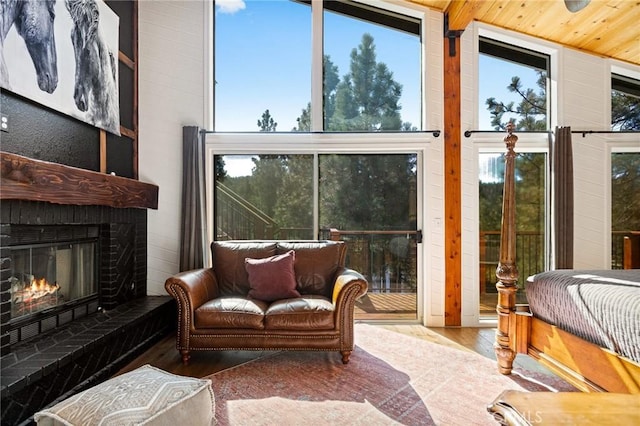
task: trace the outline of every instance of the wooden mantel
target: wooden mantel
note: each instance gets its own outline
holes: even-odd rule
[[[6,152],[0,152],[1,164],[0,200],[18,200],[41,201],[57,204],[78,205],[94,205],[118,208],[158,208],[158,186],[131,179],[87,170],[49,162],[34,159]]]

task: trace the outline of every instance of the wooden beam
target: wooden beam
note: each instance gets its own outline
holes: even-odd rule
[[[56,204],[79,205],[94,205],[118,208],[158,208],[158,186],[131,179],[34,159],[10,153],[0,152],[1,187],[0,200],[21,200],[50,202]]]
[[[461,326],[461,296],[462,292],[461,255],[461,150],[461,99],[460,76],[460,40],[459,36],[451,38],[445,34],[444,51],[444,165],[445,213],[445,326]],[[450,43],[455,43],[454,49],[455,55],[451,56]]]
[[[449,28],[452,30],[464,30],[475,18],[477,12],[482,6],[482,2],[475,0],[457,0],[450,2],[445,12],[449,17]]]

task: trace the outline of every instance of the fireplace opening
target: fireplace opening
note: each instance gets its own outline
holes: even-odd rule
[[[86,241],[79,241],[33,244],[22,246],[15,246],[10,249],[12,260],[12,272],[10,277],[11,315],[12,320],[28,315],[47,310],[97,294],[97,238],[91,238]]]
[[[66,225],[62,226],[12,225],[10,243],[7,248],[10,260],[9,290],[10,302],[10,319],[8,325],[12,344],[29,338],[98,310],[100,283],[99,275],[100,249],[100,227],[96,225]]]

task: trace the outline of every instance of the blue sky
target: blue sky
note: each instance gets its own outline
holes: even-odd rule
[[[296,124],[296,119],[311,98],[311,7],[288,0],[218,0],[216,11],[216,131],[258,131],[257,121],[267,108],[278,124],[277,131],[290,131]],[[412,35],[329,12],[325,14],[325,30],[324,51],[338,67],[340,78],[349,71],[350,53],[360,42],[365,31],[374,37],[378,62],[384,62],[394,74],[394,79],[403,85],[403,94],[400,102],[402,119],[420,127],[420,52],[419,39]],[[506,87],[514,75],[520,75],[525,87],[535,87],[536,76],[534,72],[515,64],[481,58],[482,69],[479,90],[480,128],[489,129],[489,115],[483,103],[490,95],[505,101],[518,100],[516,96],[507,92]]]
[[[311,99],[311,7],[286,0],[241,2],[232,0],[223,2],[224,8],[218,7],[216,11],[216,120],[217,130],[258,130],[257,121],[267,107],[278,124],[278,130],[285,131],[291,130],[296,124],[295,119]],[[328,12],[325,16],[325,52],[337,66],[341,77],[349,71],[350,51],[360,43],[363,33],[368,32],[373,36],[376,45],[377,61],[386,63],[393,72],[395,80],[403,84],[402,111],[403,120],[418,124],[420,119],[420,72],[419,39],[413,36]],[[233,5],[242,7],[233,9]]]

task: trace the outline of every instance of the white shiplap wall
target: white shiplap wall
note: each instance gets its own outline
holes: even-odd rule
[[[139,174],[141,180],[159,185],[159,205],[157,210],[148,210],[148,272],[147,287],[149,295],[165,295],[164,283],[168,276],[178,272],[179,267],[181,182],[182,176],[182,127],[188,125],[202,126],[204,119],[204,83],[205,21],[206,3],[201,1],[139,1]]]
[[[422,293],[423,313],[423,324],[431,326],[444,326],[445,285],[444,254],[444,166],[443,162],[444,150],[444,131],[439,137],[433,139],[428,148],[424,164],[424,182],[425,194],[422,198],[425,215],[423,234],[425,238],[423,246],[424,266],[424,272],[423,276],[425,284]],[[442,29],[443,23],[442,14],[434,11],[430,11],[426,14],[425,59],[423,67],[427,76],[425,84],[426,91],[427,129],[443,129],[444,124],[443,107],[444,100],[443,93],[444,76],[442,71],[443,65],[442,53],[443,49]]]
[[[584,138],[580,135],[573,133],[574,201],[574,268],[591,269],[608,268],[610,256],[610,226],[607,220],[609,207],[606,196],[610,183],[610,177],[605,159],[608,154],[606,143],[602,137],[594,135]],[[607,61],[600,58],[568,49],[564,49],[562,75],[562,96],[558,99],[561,113],[559,120],[561,125],[569,126],[574,130],[608,130],[610,126],[609,109],[610,73]]]

